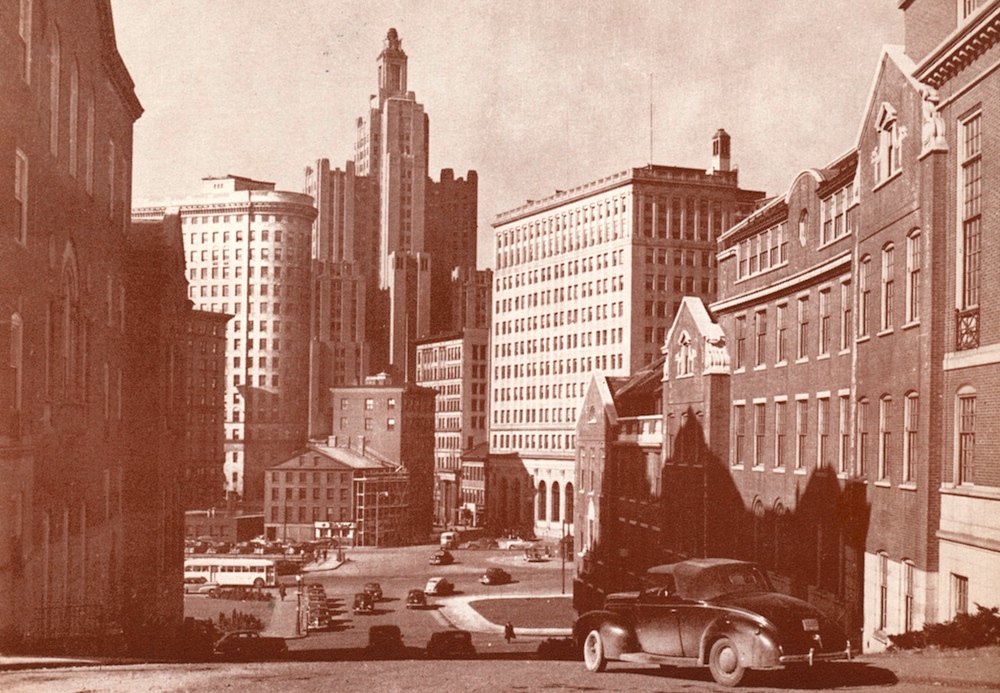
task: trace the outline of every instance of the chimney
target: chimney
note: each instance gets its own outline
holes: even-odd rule
[[[727,172],[731,170],[730,148],[730,137],[724,130],[720,128],[713,137],[712,144],[712,171],[725,171]]]

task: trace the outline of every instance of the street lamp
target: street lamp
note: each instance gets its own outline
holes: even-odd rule
[[[388,491],[380,491],[376,493],[375,520],[375,546],[379,547],[379,531],[380,527],[379,522],[379,501],[380,497],[384,497],[388,498],[389,494]]]

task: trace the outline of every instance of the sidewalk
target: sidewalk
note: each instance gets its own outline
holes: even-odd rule
[[[470,602],[486,599],[521,599],[528,597],[541,599],[563,597],[567,596],[555,593],[538,595],[512,595],[483,597],[483,595],[467,595],[439,598],[438,603],[442,605],[437,613],[457,628],[471,632],[499,634],[503,634],[505,625],[492,622],[470,606]],[[572,628],[533,628],[517,627],[516,631],[518,636],[541,637],[569,637],[572,633]]]
[[[1000,645],[968,650],[941,650],[931,649],[859,656],[856,661],[890,670],[895,674],[900,683],[941,685],[942,690],[965,688],[1000,689]]]

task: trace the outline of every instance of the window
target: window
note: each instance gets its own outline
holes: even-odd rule
[[[766,356],[767,318],[766,311],[759,311],[755,313],[755,331],[756,335],[755,354],[755,366],[764,366]]]
[[[877,148],[873,155],[874,175],[874,182],[878,184],[887,180],[901,170],[901,142],[904,135],[903,129],[897,122],[895,109],[890,105],[883,102],[877,124],[878,142]]]
[[[885,552],[881,551],[877,553],[878,567],[878,573],[877,577],[879,588],[879,596],[877,620],[879,631],[884,631],[887,625],[888,605],[888,556]]]
[[[848,471],[850,443],[849,428],[850,424],[849,417],[849,399],[848,395],[841,395],[839,399],[839,435],[838,464],[838,472],[844,474]]]
[[[857,419],[858,439],[858,461],[857,474],[864,477],[867,473],[867,459],[869,423],[869,401],[866,399],[861,399],[858,403]]]
[[[374,420],[370,418],[365,418],[364,423],[364,430],[369,431],[374,430]]]
[[[976,392],[970,388],[964,388],[959,391],[957,404],[958,432],[957,451],[958,461],[958,484],[974,484],[975,460],[976,414]]]
[[[746,321],[745,316],[738,316],[736,319],[736,368],[737,370],[745,367],[745,354],[746,332]]]
[[[917,449],[919,402],[917,393],[912,392],[907,394],[904,400],[904,426],[902,483],[909,483],[914,481],[914,472]]]
[[[547,497],[546,488],[546,484],[543,479],[539,484],[537,492],[537,519],[540,521],[547,521],[546,506]]]
[[[22,244],[26,244],[27,240],[28,226],[29,173],[28,160],[26,154],[19,149],[16,151],[14,187],[16,226],[15,240]]]
[[[365,410],[373,410],[374,406],[374,403],[373,398],[366,398],[365,403]]]
[[[957,350],[970,349],[979,347],[979,316],[981,256],[981,205],[982,179],[981,114],[977,113],[962,123],[961,174],[960,217],[962,221],[962,236],[960,240],[961,264],[960,304],[958,314]]]
[[[796,400],[796,434],[795,469],[801,469],[804,467],[808,429],[808,400]]]
[[[12,403],[15,412],[20,412],[22,407],[23,389],[23,320],[17,312],[11,315],[10,366],[13,380]]]
[[[784,468],[786,463],[787,413],[787,402],[778,400],[775,404],[775,457],[774,466],[777,468]]]
[[[852,322],[852,307],[849,282],[841,282],[840,301],[841,316],[840,333],[840,350],[847,350],[850,346]]]
[[[880,329],[884,331],[892,329],[893,325],[894,291],[894,247],[890,244],[885,247],[882,252],[882,280],[881,322]]]
[[[914,628],[914,565],[912,561],[906,560],[902,563],[903,573],[904,616],[904,632],[911,632]]]
[[[961,0],[962,15],[962,19],[967,19],[979,9],[985,2],[985,0]]]
[[[49,144],[51,155],[58,156],[60,103],[60,47],[58,29],[53,26],[52,31],[49,56],[50,62],[50,92],[49,96],[50,120]]]
[[[733,465],[740,466],[744,464],[745,447],[745,405],[739,404],[734,406],[734,426],[735,440],[733,461]]]
[[[952,573],[951,576],[952,598],[952,617],[962,614],[968,614],[968,594],[969,590],[968,579],[969,578]]]
[[[20,0],[20,11],[18,24],[19,35],[23,44],[22,57],[22,79],[26,82],[30,84],[31,80],[31,59],[32,19],[32,0]]]
[[[94,154],[95,130],[95,106],[94,95],[92,91],[88,91],[86,118],[85,127],[84,158],[84,177],[86,193],[93,196]]]
[[[808,351],[807,347],[808,341],[808,327],[809,323],[808,316],[808,297],[803,297],[798,299],[797,306],[798,330],[797,359],[804,359],[808,357]]]
[[[784,363],[787,359],[787,304],[781,304],[777,306],[777,314],[776,318],[777,324],[776,329],[777,333],[776,346],[776,363]]]
[[[906,292],[906,322],[916,322],[919,318],[919,297],[921,262],[921,233],[917,230],[911,233],[907,239],[907,269]]]
[[[819,354],[828,354],[830,345],[830,290],[826,289],[819,292]]]
[[[828,467],[829,461],[828,457],[829,451],[829,408],[830,401],[828,397],[818,398],[817,415],[818,443],[817,460],[818,468],[824,468]]]
[[[887,395],[883,395],[879,402],[879,439],[878,462],[877,476],[878,480],[888,480],[889,473],[888,469],[891,450],[892,435],[891,430],[892,398]]]
[[[78,66],[75,60],[71,62],[70,85],[69,124],[69,171],[71,175],[76,176],[78,167],[79,91],[79,75]]]
[[[859,267],[859,289],[860,293],[859,302],[859,313],[858,336],[865,337],[870,334],[871,290],[871,260],[870,256],[865,256],[861,261]]]
[[[753,466],[758,467],[763,466],[763,458],[765,443],[766,414],[765,403],[754,403],[754,437]]]

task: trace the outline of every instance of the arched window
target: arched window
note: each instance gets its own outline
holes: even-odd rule
[[[550,518],[552,522],[558,522],[562,521],[560,514],[561,507],[560,496],[560,486],[558,482],[553,482],[551,489],[550,512]]]
[[[872,156],[874,182],[877,184],[885,181],[901,170],[901,143],[906,131],[898,123],[895,109],[889,103],[883,103],[876,126],[878,137],[877,147]]]
[[[567,483],[564,488],[565,500],[565,508],[564,512],[565,522],[568,524],[574,524],[574,488],[572,483]]]
[[[536,514],[537,520],[543,522],[547,520],[546,509],[547,496],[546,491],[546,484],[544,480],[539,482],[537,494],[537,510]]]
[[[888,554],[884,551],[878,551],[877,557],[878,611],[877,615],[878,631],[884,631],[887,624],[888,602]]]
[[[800,245],[804,246],[807,242],[808,234],[809,214],[807,209],[802,209],[798,221],[798,232]]]
[[[918,445],[919,407],[918,393],[914,392],[908,392],[904,400],[904,411],[903,416],[904,422],[902,483],[910,483],[914,482]]]
[[[856,427],[857,425],[857,443],[858,447],[857,456],[857,475],[863,477],[867,475],[868,463],[869,425],[869,400],[866,398],[861,398],[858,402]]]
[[[907,264],[906,287],[906,322],[916,322],[920,318],[919,302],[920,276],[922,261],[922,249],[921,234],[919,229],[914,229],[907,238]]]
[[[881,303],[881,330],[887,330],[893,328],[894,292],[894,247],[891,243],[882,249],[882,265],[881,286],[882,290]]]

